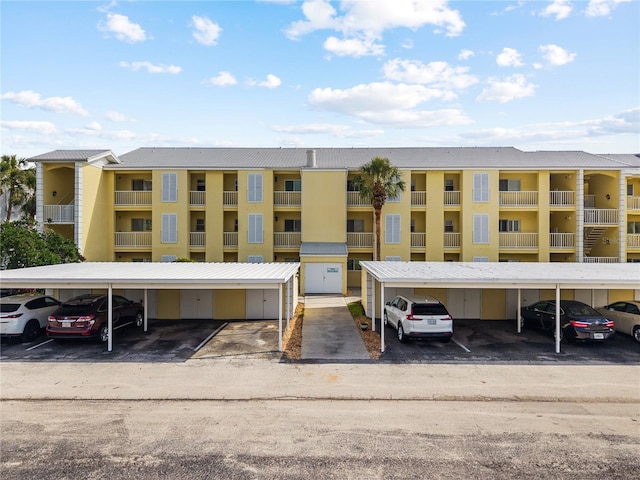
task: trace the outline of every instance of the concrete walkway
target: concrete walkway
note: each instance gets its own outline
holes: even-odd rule
[[[306,360],[322,360],[326,361],[339,360],[369,360],[370,356],[366,348],[356,325],[347,306],[347,300],[344,296],[321,295],[304,297],[305,310],[302,331],[301,359]]]

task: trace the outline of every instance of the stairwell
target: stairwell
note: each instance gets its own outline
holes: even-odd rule
[[[606,227],[592,227],[588,228],[585,228],[584,234],[584,238],[583,249],[585,255],[590,255],[591,250],[598,240],[602,237],[606,230]]]

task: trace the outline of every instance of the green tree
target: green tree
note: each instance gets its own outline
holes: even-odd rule
[[[42,233],[38,231],[34,220],[19,220],[14,222],[5,221],[0,224],[0,269],[12,269],[63,263],[72,263],[85,260],[79,253],[74,243],[54,231],[46,230]]]
[[[7,193],[7,213],[6,220],[10,220],[14,207],[21,207],[23,216],[33,218],[35,211],[35,191],[36,181],[34,168],[29,168],[28,163],[24,158],[19,159],[14,155],[2,155],[0,162],[0,194]]]
[[[354,184],[359,191],[361,198],[371,203],[374,210],[375,218],[376,260],[380,261],[381,250],[380,243],[380,221],[382,208],[389,197],[391,198],[397,197],[401,192],[405,190],[405,184],[397,167],[393,166],[387,157],[375,157],[368,163],[362,166],[359,174],[354,180]]]

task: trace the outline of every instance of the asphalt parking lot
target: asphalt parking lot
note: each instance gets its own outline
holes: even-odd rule
[[[42,335],[33,342],[24,344],[14,340],[2,339],[0,346],[0,361],[123,362],[183,362],[189,359],[214,359],[259,358],[281,360],[282,356],[278,350],[278,322],[273,320],[234,321],[230,322],[207,320],[150,320],[147,333],[130,325],[115,330],[112,353],[107,351],[106,345],[87,340],[55,342]],[[413,341],[403,345],[397,340],[395,330],[387,326],[385,331],[386,349],[379,361],[385,363],[458,363],[481,364],[491,363],[530,364],[560,363],[575,364],[640,364],[640,344],[632,340],[630,336],[619,334],[606,342],[562,345],[562,353],[556,355],[554,339],[537,331],[525,330],[517,335],[514,322],[459,320],[454,322],[454,338],[447,344],[434,341]]]

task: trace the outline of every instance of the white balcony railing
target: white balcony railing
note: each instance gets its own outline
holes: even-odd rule
[[[530,233],[508,232],[499,232],[499,247],[502,248],[516,249],[523,248],[538,248],[538,233]]]
[[[236,191],[224,191],[223,194],[223,202],[224,206],[237,206],[238,204],[238,192]]]
[[[279,206],[301,206],[301,192],[297,191],[274,191],[274,205]]]
[[[460,205],[460,191],[445,191],[444,194],[444,205],[447,206],[455,206]]]
[[[618,263],[618,257],[589,257],[585,256],[584,258],[583,256],[583,263]]]
[[[274,232],[274,247],[289,247],[296,248],[300,247],[301,243],[301,232]]]
[[[425,206],[426,204],[426,191],[412,191],[411,194],[411,205],[414,206]]]
[[[618,211],[615,209],[584,209],[584,225],[616,225],[618,222]]]
[[[115,232],[115,247],[130,247],[134,248],[145,247],[151,247],[152,243],[152,232]]]
[[[627,196],[627,210],[640,210],[640,196]]]
[[[120,206],[144,206],[152,204],[152,191],[115,191],[115,205]]]
[[[426,233],[411,233],[411,247],[414,248],[424,248],[426,243]]]
[[[372,204],[365,199],[361,199],[359,191],[347,191],[347,206],[369,206]]]
[[[190,232],[190,246],[193,247],[205,247],[206,241],[206,237],[205,232]]]
[[[571,248],[575,247],[575,233],[550,233],[549,242],[550,240],[550,248],[561,249]]]
[[[237,247],[238,245],[238,233],[236,232],[223,232],[223,243],[224,247]]]
[[[206,192],[204,191],[190,191],[190,205],[195,206],[201,206],[206,204]]]
[[[551,206],[574,206],[575,202],[574,198],[575,196],[573,191],[549,191],[549,202]]]
[[[69,223],[74,224],[74,204],[68,205],[44,205],[43,214],[44,214],[43,223],[56,223],[58,224],[63,223],[67,224]]]
[[[499,200],[500,206],[529,207],[538,206],[538,191],[501,191],[499,194]]]
[[[640,234],[627,234],[627,248],[640,248]]]
[[[374,233],[351,232],[347,232],[347,246],[353,248],[372,248],[374,241]]]
[[[584,200],[583,205],[584,203],[584,208],[594,208],[595,206],[595,195],[589,194],[585,194],[584,196]]]
[[[460,233],[458,232],[445,232],[444,235],[444,248],[459,248],[460,246]]]

